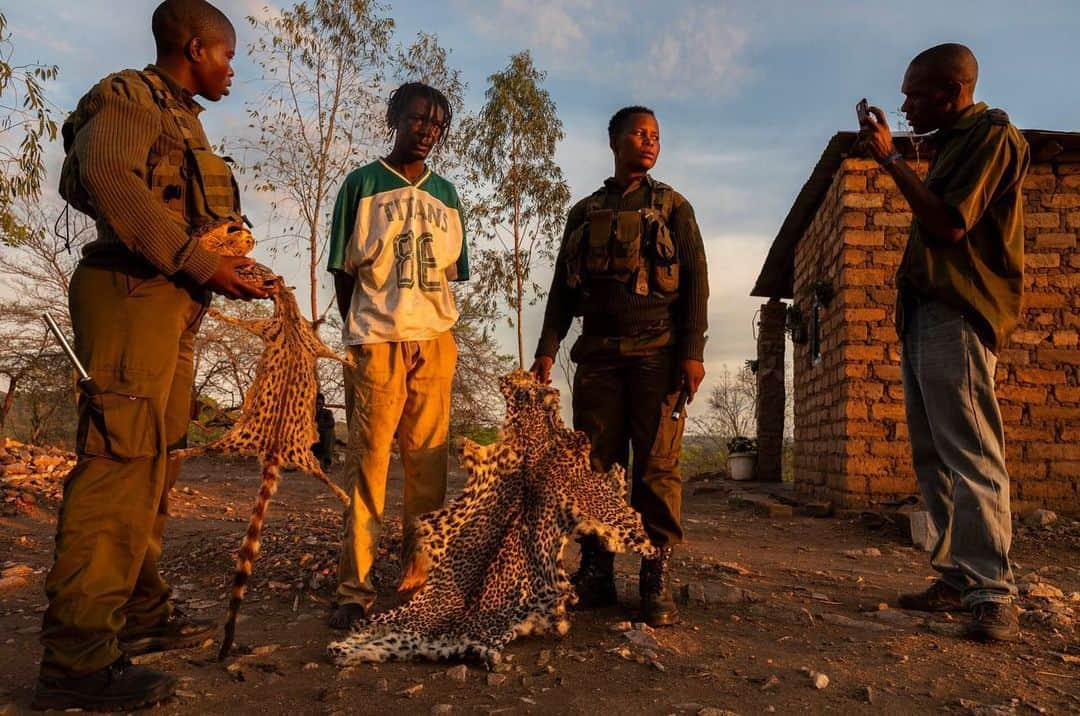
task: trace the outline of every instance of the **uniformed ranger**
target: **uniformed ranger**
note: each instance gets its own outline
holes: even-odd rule
[[[859,134],[871,154],[893,178],[915,214],[898,274],[897,330],[902,342],[901,366],[914,468],[928,511],[940,537],[931,556],[938,578],[927,590],[900,596],[902,608],[932,611],[970,609],[973,617],[965,633],[973,639],[1012,641],[1019,637],[1018,611],[1013,601],[1017,592],[1008,557],[1011,539],[1010,480],[1006,469],[1003,426],[994,386],[997,355],[1019,319],[1023,286],[1024,244],[1022,183],[1030,162],[1028,145],[1004,112],[973,101],[979,66],[971,50],[960,44],[944,44],[926,50],[912,60],[903,79],[903,110],[915,134],[933,133],[934,159],[923,181],[895,149],[883,111],[873,107]]]
[[[606,472],[613,464],[628,465],[633,454],[631,505],[641,513],[647,534],[660,551],[659,558],[642,561],[639,582],[643,620],[655,627],[675,623],[678,612],[671,594],[669,569],[673,546],[682,541],[679,460],[685,417],[672,418],[681,391],[692,398],[704,377],[703,352],[706,338],[708,286],[705,253],[692,208],[685,198],[648,174],[658,158],[660,147],[659,125],[653,111],[640,105],[617,110],[607,127],[614,158],[614,174],[599,190],[575,204],[568,216],[532,372],[546,384],[559,346],[576,314],[582,316],[582,334],[570,353],[577,366],[573,390],[573,423],[591,439],[593,469]],[[581,566],[573,578],[581,608],[616,604],[612,553],[605,550],[595,537],[583,539]]]
[[[215,632],[215,625],[187,618],[170,604],[170,590],[158,570],[168,493],[179,472],[179,462],[167,459],[168,450],[184,445],[190,413],[194,338],[213,291],[233,299],[266,297],[266,290],[244,282],[237,271],[251,259],[222,257],[202,248],[192,231],[211,223],[241,219],[237,187],[227,164],[214,154],[201,126],[195,94],[216,102],[229,92],[236,38],[228,18],[204,0],[168,0],[157,7],[151,20],[158,61],[141,71],[129,70],[108,76],[83,97],[63,128],[66,156],[60,191],[74,207],[96,218],[98,237],[87,246],[70,282],[69,298],[76,352],[101,391],[80,397],[77,439],[78,462],[66,480],[57,529],[54,563],[45,583],[49,602],[42,626],[43,657],[34,700],[35,708],[133,709],[165,699],[176,689],[173,677],[129,662],[137,654],[196,645]]]

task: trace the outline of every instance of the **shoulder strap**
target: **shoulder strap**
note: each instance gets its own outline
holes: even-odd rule
[[[142,71],[137,74],[147,85],[155,101],[164,113],[169,115],[183,138],[185,145],[188,149],[197,148],[192,134],[182,116],[184,110],[162,78],[153,72]]]
[[[607,192],[605,186],[601,186],[598,190],[594,191],[588,198],[586,205],[586,216],[591,212],[599,210],[603,208],[604,202]]]
[[[650,207],[658,213],[662,220],[666,223],[673,209],[674,197],[674,191],[671,186],[659,181],[653,181],[651,188]]]

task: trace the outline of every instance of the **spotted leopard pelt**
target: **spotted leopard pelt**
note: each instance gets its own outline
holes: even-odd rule
[[[327,477],[311,449],[317,438],[315,423],[315,404],[317,391],[316,362],[320,357],[348,363],[320,341],[312,323],[302,315],[293,292],[278,277],[273,316],[267,319],[244,321],[211,310],[216,319],[248,330],[263,340],[264,348],[257,365],[254,380],[245,395],[239,419],[222,437],[202,447],[176,451],[179,457],[188,457],[210,451],[258,458],[262,466],[260,490],[237,559],[224,638],[218,658],[225,658],[232,646],[238,612],[252,568],[260,548],[259,538],[269,504],[276,491],[282,467],[295,467],[314,475],[330,488],[346,505],[349,497]]]
[[[575,534],[597,534],[608,549],[619,551],[628,548],[647,556],[656,555],[644,532],[640,516],[627,504],[625,471],[618,465],[606,474],[593,472],[589,465],[589,442],[583,433],[568,430],[560,419],[558,390],[539,384],[528,372],[516,371],[500,381],[508,409],[500,441],[485,447],[466,440],[463,459],[468,475],[463,493],[444,508],[419,519],[415,553],[402,585],[419,589],[407,604],[373,617],[344,640],[329,644],[329,654],[338,665],[393,659],[481,658],[489,663],[497,662],[505,645],[519,635],[568,630],[567,606],[577,601],[561,560],[567,540]]]

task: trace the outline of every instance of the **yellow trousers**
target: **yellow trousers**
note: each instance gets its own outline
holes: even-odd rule
[[[349,346],[356,367],[344,367],[349,436],[345,468],[346,486],[352,500],[344,515],[344,533],[339,561],[337,597],[338,604],[359,604],[370,607],[376,597],[370,574],[382,528],[387,478],[393,440],[397,436],[404,476],[403,553],[409,554],[413,521],[420,515],[441,508],[445,499],[448,462],[448,441],[451,386],[458,354],[452,334],[447,332],[434,339],[425,341],[392,342]]]

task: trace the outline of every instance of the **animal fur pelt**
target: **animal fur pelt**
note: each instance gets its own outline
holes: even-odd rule
[[[466,440],[463,461],[468,474],[463,493],[443,509],[423,516],[418,522],[415,551],[401,587],[418,589],[409,603],[375,616],[343,640],[329,644],[328,653],[337,664],[416,658],[439,659],[477,657],[491,663],[499,661],[502,648],[518,635],[568,630],[567,607],[577,601],[561,560],[567,540],[575,534],[595,534],[613,552],[629,548],[651,558],[656,551],[645,535],[640,517],[627,503],[624,469],[616,465],[607,474],[593,472],[589,465],[589,442],[583,433],[568,430],[560,419],[558,390],[539,384],[528,372],[516,371],[500,381],[508,409],[500,441],[485,447]]]
[[[259,538],[269,504],[276,491],[281,467],[295,467],[314,475],[330,488],[346,505],[349,497],[326,476],[312,451],[317,435],[315,424],[315,403],[317,390],[316,363],[319,358],[348,362],[334,353],[319,339],[312,323],[302,315],[292,290],[277,279],[278,288],[273,297],[275,313],[268,319],[244,321],[213,311],[212,315],[219,320],[244,328],[259,337],[264,344],[253,382],[245,394],[240,418],[222,437],[204,446],[174,452],[182,458],[210,451],[258,458],[262,466],[260,490],[238,555],[224,637],[218,659],[225,658],[232,646],[238,612],[252,567],[260,548]]]

